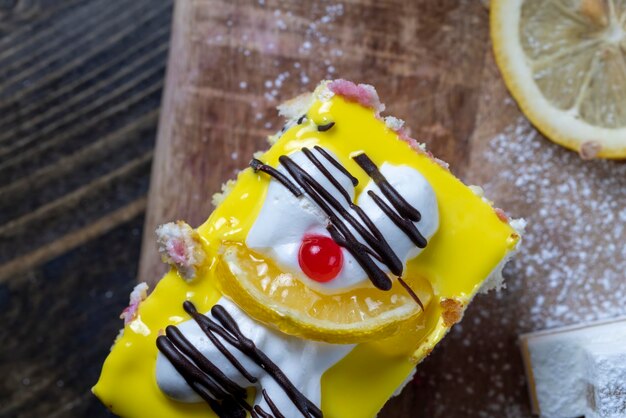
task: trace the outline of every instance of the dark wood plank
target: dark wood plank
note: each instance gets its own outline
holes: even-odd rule
[[[134,284],[143,217],[137,215],[131,220],[75,249],[39,266],[13,275],[9,281],[0,281],[0,311],[2,315],[0,358],[3,378],[0,384],[0,416],[8,418],[63,417],[109,417],[109,412],[90,394],[90,388],[97,379],[102,362],[121,324],[116,319],[127,302],[128,295]],[[85,265],[98,266],[88,270]]]
[[[97,378],[102,363],[121,324],[118,317],[134,284],[167,54],[172,8],[172,1],[132,0],[20,0],[0,2],[0,319],[1,323],[0,372],[4,377],[0,387],[0,417],[107,417],[111,415],[88,391]]]
[[[50,22],[56,22],[68,15],[70,10],[77,7],[81,0],[70,0],[63,2],[56,0],[3,0],[0,4],[0,34],[2,38],[0,41],[0,46],[5,54],[7,52],[13,53],[20,50],[20,47],[26,43],[30,43],[33,39],[33,34],[44,34],[43,27],[49,27]],[[38,39],[45,39],[45,36],[38,37]]]

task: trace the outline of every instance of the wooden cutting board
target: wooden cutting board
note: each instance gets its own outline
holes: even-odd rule
[[[613,162],[584,162],[575,154],[547,142],[523,118],[506,91],[492,58],[488,33],[488,7],[476,0],[441,0],[389,1],[351,0],[341,3],[262,0],[255,1],[181,0],[176,3],[166,85],[151,184],[139,279],[154,283],[165,270],[157,258],[153,232],[157,224],[181,218],[197,227],[212,210],[211,197],[224,181],[246,166],[253,152],[267,147],[265,137],[281,128],[274,107],[283,100],[312,89],[321,78],[344,78],[376,85],[389,113],[406,120],[415,137],[425,142],[435,155],[449,162],[454,173],[468,183],[486,183],[488,195],[512,215],[526,217],[532,225],[519,259],[507,270],[508,289],[493,296],[481,296],[469,309],[465,319],[419,368],[415,380],[383,409],[380,417],[522,417],[530,415],[523,373],[517,345],[517,334],[531,330],[626,313],[621,301],[626,294],[624,267],[626,236],[626,166]],[[618,227],[606,220],[612,216]]]

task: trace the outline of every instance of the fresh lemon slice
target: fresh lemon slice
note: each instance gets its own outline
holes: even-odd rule
[[[392,335],[403,325],[415,318],[422,312],[421,308],[396,279],[390,291],[382,291],[369,284],[356,288],[348,289],[344,293],[328,295],[316,291],[307,286],[291,275],[282,271],[271,262],[256,254],[241,244],[234,243],[225,247],[219,264],[217,277],[224,293],[231,298],[249,314],[261,321],[274,326],[286,333],[312,339],[334,343],[354,343],[377,339]],[[406,278],[405,281],[417,295],[423,305],[427,307],[432,298],[432,288],[427,280],[416,278]]]
[[[491,34],[496,60],[507,86],[524,113],[541,132],[556,143],[580,152],[582,157],[626,158],[626,2],[622,0],[491,0]]]

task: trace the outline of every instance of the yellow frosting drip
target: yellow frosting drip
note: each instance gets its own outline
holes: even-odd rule
[[[304,123],[290,128],[260,159],[276,168],[278,157],[308,147],[319,145],[333,152],[344,166],[359,179],[357,195],[370,179],[350,157],[364,151],[379,166],[385,161],[398,165],[408,165],[416,169],[430,182],[438,199],[440,222],[438,231],[421,254],[407,264],[405,277],[418,276],[427,278],[432,284],[434,296],[425,313],[406,325],[394,336],[384,340],[359,344],[353,351],[325,373],[321,381],[323,413],[328,418],[367,418],[375,416],[395,390],[449,329],[450,323],[443,320],[441,301],[451,298],[466,306],[492,271],[517,244],[519,237],[511,227],[497,217],[492,207],[425,154],[416,152],[375,116],[374,111],[336,96],[329,100],[314,102]],[[173,270],[161,280],[148,299],[140,305],[138,318],[126,327],[105,362],[101,376],[93,391],[113,412],[124,417],[215,417],[206,403],[186,404],[168,399],[158,388],[155,377],[155,365],[158,352],[154,340],[166,326],[179,323],[189,319],[182,307],[183,300],[190,299],[200,312],[206,312],[221,296],[216,286],[215,269],[218,248],[224,240],[243,242],[261,207],[270,179],[267,175],[247,169],[240,173],[233,189],[205,223],[198,229],[209,257],[198,278],[188,284]],[[326,132],[318,132],[315,126],[334,121],[336,126]]]

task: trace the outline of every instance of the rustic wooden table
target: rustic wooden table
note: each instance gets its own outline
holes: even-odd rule
[[[520,332],[625,313],[626,209],[626,165],[613,162],[583,162],[575,154],[548,143],[521,116],[501,82],[490,51],[487,2],[460,0],[370,1],[178,0],[174,17],[170,0],[0,0],[0,317],[0,374],[0,417],[109,416],[89,392],[120,323],[117,318],[135,281],[141,257],[140,279],[153,282],[162,272],[152,241],[156,224],[181,217],[196,226],[211,212],[210,196],[237,170],[246,166],[253,151],[265,147],[265,136],[281,126],[273,107],[280,101],[313,87],[320,79],[340,77],[375,84],[390,113],[404,119],[437,156],[451,163],[454,173],[470,183],[485,183],[489,196],[515,216],[526,216],[531,223],[523,253],[507,270],[509,289],[495,295],[480,297],[469,309],[466,318],[419,368],[415,380],[386,406],[380,417],[526,417],[530,415],[516,339]],[[149,197],[148,186],[168,45],[171,51]],[[143,251],[139,251],[146,208]]]
[[[136,279],[142,228],[171,27],[172,2],[145,0],[0,0],[0,325],[0,417],[102,417],[111,416],[88,391],[98,376],[102,362],[120,325],[117,318]]]

